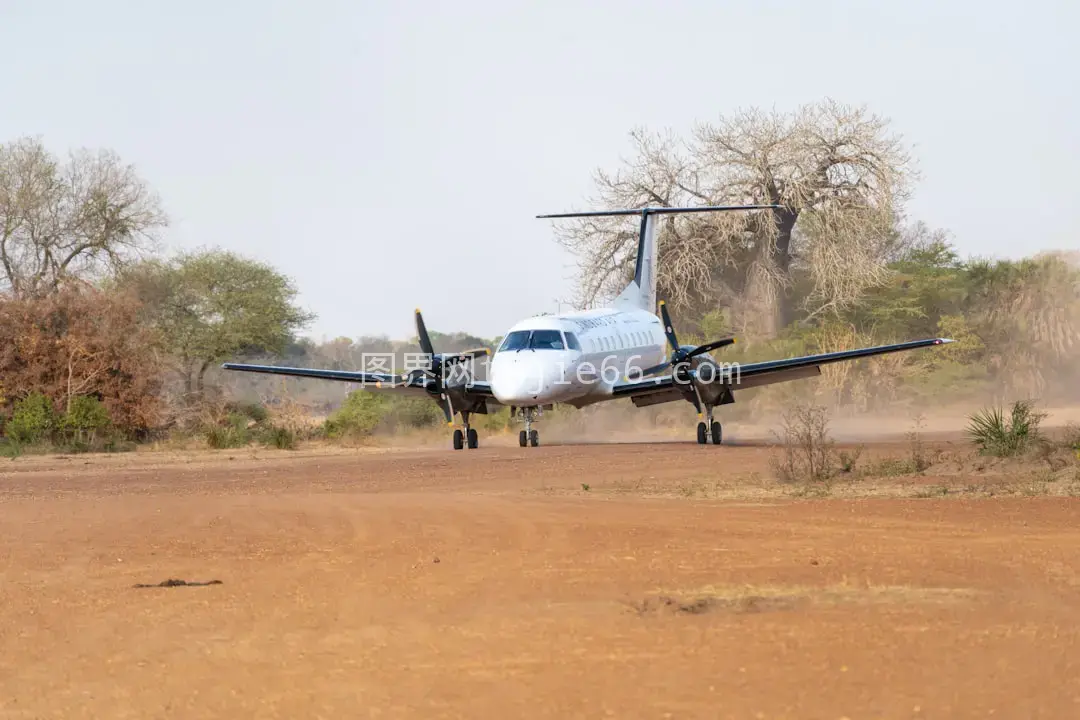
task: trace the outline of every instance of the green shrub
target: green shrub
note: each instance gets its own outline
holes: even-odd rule
[[[240,448],[247,445],[251,442],[252,436],[250,429],[251,419],[246,415],[232,410],[226,416],[223,422],[204,426],[203,433],[209,447],[216,449]]]
[[[5,426],[5,434],[11,440],[20,445],[30,445],[51,440],[53,432],[57,429],[57,414],[49,398],[39,392],[35,392],[14,403],[12,416]]]
[[[1000,457],[1013,457],[1024,453],[1033,447],[1041,438],[1039,426],[1047,414],[1035,412],[1032,401],[1017,401],[1013,405],[1008,419],[1000,407],[985,409],[969,418],[970,422],[967,432],[972,441],[979,449],[980,453]]]
[[[59,420],[58,427],[63,435],[66,442],[88,447],[92,447],[96,442],[100,433],[107,431],[111,425],[111,419],[106,408],[97,398],[89,396],[77,396],[72,398],[68,409]]]
[[[500,407],[494,412],[490,412],[485,415],[480,415],[480,424],[485,431],[490,432],[499,432],[507,429],[510,421],[509,412],[509,408],[505,407]]]
[[[444,422],[445,417],[440,407],[429,398],[421,397],[408,397],[406,398],[387,398],[391,419],[394,425],[415,428],[431,427]]]
[[[226,408],[230,415],[241,416],[257,423],[263,423],[269,418],[269,414],[266,408],[262,404],[256,403],[229,403]]]
[[[290,450],[295,449],[297,440],[296,434],[292,429],[277,425],[271,425],[262,429],[259,435],[259,439],[261,443],[267,446],[285,450]]]
[[[354,391],[348,395],[340,408],[328,417],[325,423],[326,436],[330,438],[363,437],[371,434],[385,417],[389,407],[389,400],[385,395],[364,391]]]

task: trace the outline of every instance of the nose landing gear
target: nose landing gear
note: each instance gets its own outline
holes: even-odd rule
[[[720,423],[713,420],[713,410],[712,406],[705,405],[706,420],[703,422],[699,422],[697,428],[697,440],[699,444],[705,444],[709,441],[710,437],[714,445],[720,445],[722,441],[722,427]]]
[[[522,408],[522,414],[525,426],[525,428],[519,432],[519,447],[525,447],[530,446],[537,447],[539,443],[538,431],[532,428],[532,424],[536,408],[530,407]]]

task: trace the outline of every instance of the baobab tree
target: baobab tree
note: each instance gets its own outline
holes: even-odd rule
[[[0,291],[19,299],[41,297],[56,291],[66,279],[93,280],[118,269],[157,244],[156,232],[169,223],[157,196],[129,164],[124,164],[114,152],[81,150],[69,153],[65,163],[49,152],[38,138],[23,138],[0,146]]]
[[[718,204],[773,204],[781,206],[773,211],[671,216],[665,218],[658,236],[660,257],[658,279],[661,293],[676,310],[704,310],[723,305],[731,308],[742,331],[772,337],[794,319],[796,308],[810,314],[842,310],[857,302],[864,289],[886,278],[885,260],[901,236],[896,229],[915,174],[901,138],[889,132],[889,122],[865,110],[828,100],[787,113],[741,110],[714,123],[698,124],[688,142],[668,133],[652,133],[640,128],[631,133],[635,154],[614,172],[596,171],[597,194],[589,203],[597,208]],[[633,272],[636,228],[615,218],[582,218],[559,228],[559,239],[581,259],[580,303],[586,305],[617,290]],[[797,281],[805,287],[801,293],[793,293]]]

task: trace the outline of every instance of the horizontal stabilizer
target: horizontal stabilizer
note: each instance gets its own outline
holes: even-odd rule
[[[674,214],[708,212],[765,209],[779,209],[781,205],[735,205],[729,206],[670,207],[647,207],[632,209],[625,209],[538,215],[540,219],[611,216],[634,216],[664,214]]]

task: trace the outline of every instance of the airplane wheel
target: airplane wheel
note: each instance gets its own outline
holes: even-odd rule
[[[712,441],[714,445],[720,445],[722,440],[722,428],[719,422],[713,421],[711,428],[711,435]]]
[[[532,447],[537,447],[539,442],[538,431],[533,429],[530,433],[530,443]]]
[[[519,434],[519,443],[520,447],[526,447],[528,443],[528,438],[527,434],[525,430],[521,430]]]
[[[707,440],[707,428],[704,422],[699,422],[697,429],[697,440],[699,444],[706,444]]]
[[[453,446],[455,450],[459,450],[463,448],[464,443],[463,440],[463,432],[459,429],[455,429],[453,435]]]
[[[470,428],[467,432],[467,444],[470,449],[474,449],[478,447],[478,437],[477,433],[475,429]]]

